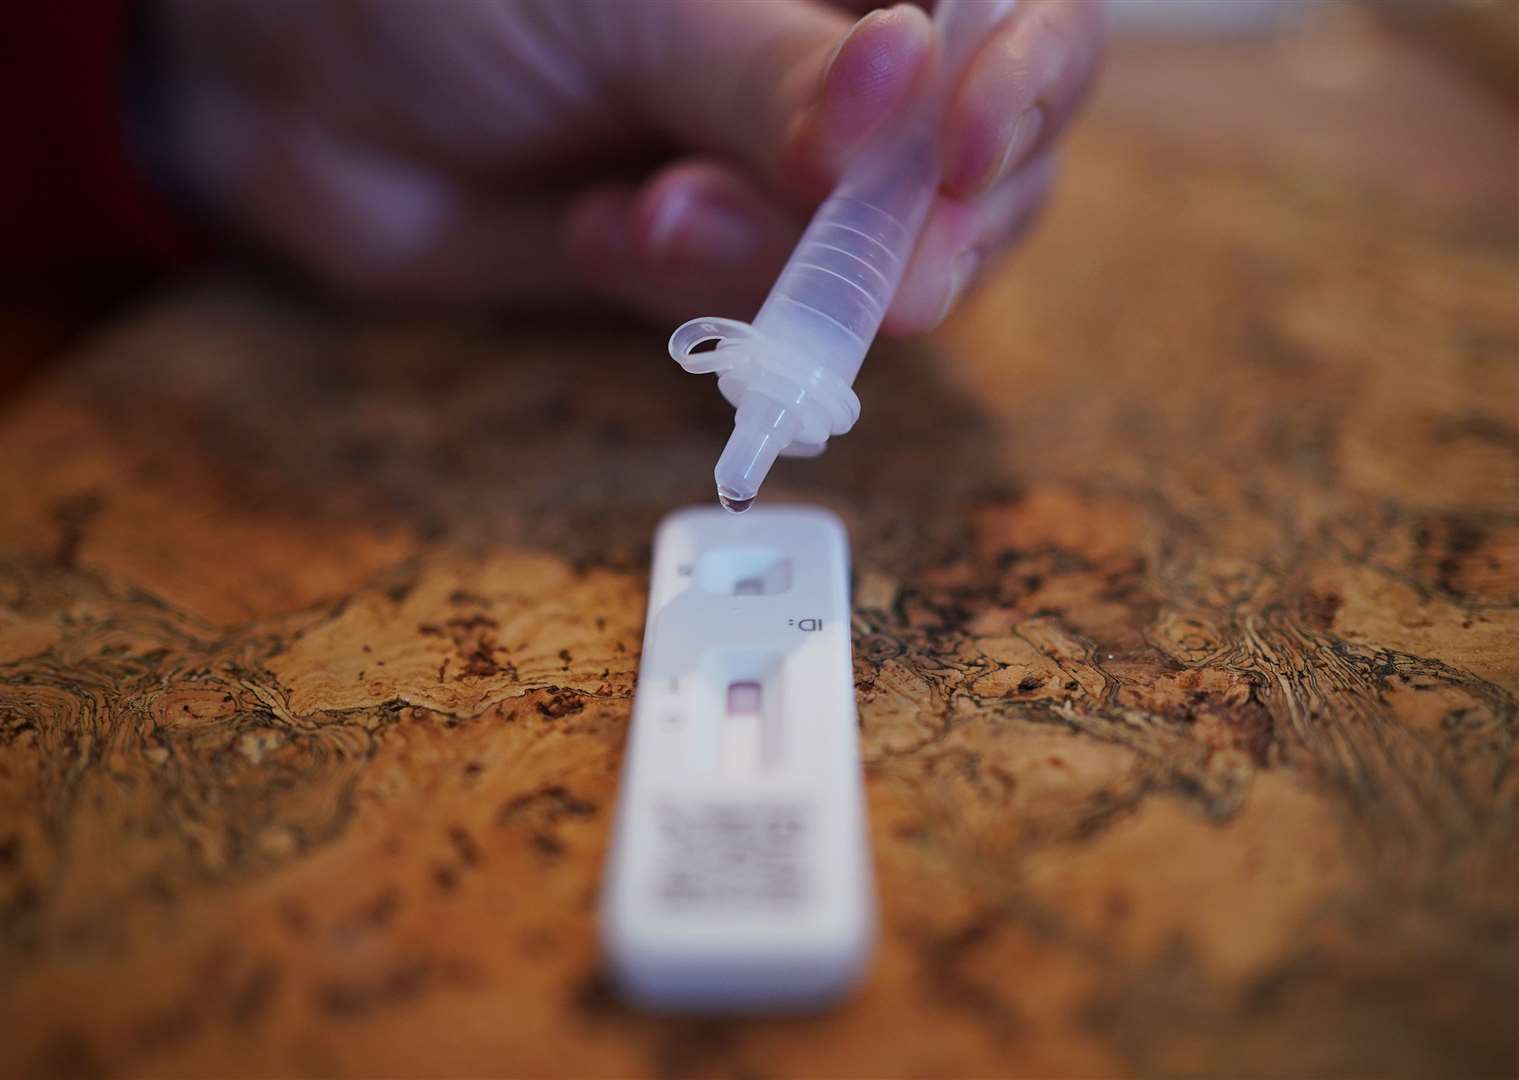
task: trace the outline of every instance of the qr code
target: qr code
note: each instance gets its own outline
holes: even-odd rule
[[[790,908],[802,901],[806,887],[803,852],[806,837],[805,819],[800,807],[789,804],[763,803],[704,803],[660,806],[656,810],[665,853],[657,884],[660,899],[668,905],[685,909],[713,906]]]

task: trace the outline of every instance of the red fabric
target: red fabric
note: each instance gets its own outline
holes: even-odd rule
[[[0,276],[30,280],[108,267],[169,265],[191,259],[200,247],[193,231],[155,193],[129,152],[124,73],[133,0],[23,0],[7,5],[0,45],[0,142],[5,150],[0,185]]]

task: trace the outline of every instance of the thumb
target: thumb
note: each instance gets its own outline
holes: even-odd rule
[[[909,3],[872,12],[854,24],[837,8],[804,0],[769,0],[745,3],[684,2],[666,5],[631,5],[641,18],[655,18],[660,24],[652,35],[647,25],[617,61],[624,74],[622,84],[649,122],[693,149],[733,159],[774,185],[808,189],[810,195],[835,174],[847,157],[908,96],[932,49],[933,33],[925,11]]]

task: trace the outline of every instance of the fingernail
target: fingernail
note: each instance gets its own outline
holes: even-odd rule
[[[993,187],[1021,164],[1038,138],[1044,122],[1044,112],[1039,106],[1035,105],[1023,111],[1010,127],[1005,145],[995,164],[983,180],[976,185],[975,191],[986,191]]]
[[[753,221],[729,207],[685,189],[676,189],[667,193],[651,215],[646,234],[646,250],[654,261],[693,260],[704,262],[740,262],[752,255],[761,239]]]
[[[961,253],[955,257],[949,269],[947,289],[941,309],[935,321],[936,326],[943,322],[959,301],[973,279],[981,261],[981,253],[973,249]]]
[[[980,52],[960,93],[954,129],[958,141],[951,145],[945,183],[962,198],[983,193],[1026,162],[1047,122],[1045,98],[1059,87],[1071,63],[1070,46],[1048,23],[1049,8],[1032,8],[1021,22],[1016,20]]]

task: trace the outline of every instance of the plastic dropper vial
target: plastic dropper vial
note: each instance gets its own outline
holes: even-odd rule
[[[927,92],[914,100],[856,156],[827,200],[821,204],[753,322],[709,317],[690,320],[675,331],[669,342],[670,355],[690,373],[717,373],[721,393],[736,408],[734,429],[714,469],[719,501],[728,511],[741,512],[751,505],[778,456],[809,457],[821,454],[829,437],[847,432],[859,417],[860,403],[851,386],[892,299],[939,186],[938,125],[956,81],[973,51],[1014,7],[1014,0],[940,0],[933,15],[940,46]]]

